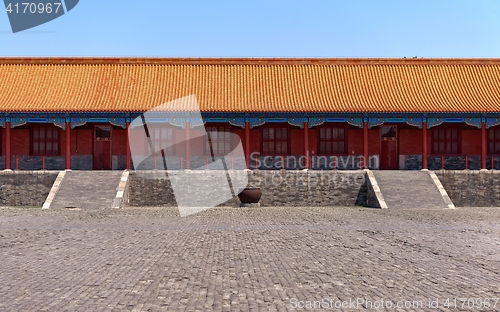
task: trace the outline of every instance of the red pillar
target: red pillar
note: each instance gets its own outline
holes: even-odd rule
[[[422,122],[422,169],[428,169],[428,159],[427,140],[427,124],[426,122]]]
[[[129,132],[130,122],[126,122],[126,169],[129,170],[131,169],[131,162],[130,147],[129,136]]]
[[[368,122],[363,122],[363,155],[364,159],[363,164],[364,169],[368,169]]]
[[[486,169],[486,164],[487,146],[487,138],[486,123],[482,122],[481,125],[481,169]]]
[[[245,150],[246,168],[249,169],[250,167],[250,124],[249,122],[245,122]]]
[[[6,155],[5,153],[6,161],[6,169],[11,169],[11,124],[10,122],[6,122]]]
[[[190,169],[190,123],[189,121],[185,123],[186,135],[186,144],[185,148],[186,160],[186,165],[185,169]]]
[[[70,170],[71,168],[71,132],[70,122],[66,122],[66,165],[66,170]]]
[[[309,169],[310,167],[309,148],[309,143],[308,136],[309,138],[308,126],[308,122],[304,122],[304,152],[305,160],[304,165],[305,169]]]

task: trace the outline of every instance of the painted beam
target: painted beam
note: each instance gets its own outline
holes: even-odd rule
[[[363,158],[364,156],[363,163],[363,167],[364,169],[368,169],[368,143],[369,139],[368,134],[368,127],[369,129],[368,121],[364,121],[363,124]]]
[[[304,168],[306,169],[310,169],[310,165],[309,148],[309,129],[308,122],[304,122],[304,127],[303,125],[304,131],[304,158],[305,156],[304,164]]]
[[[5,159],[6,167],[4,167],[8,170],[12,169],[11,168],[11,123],[12,122],[8,121],[6,123],[6,135],[5,133],[6,139],[6,155],[5,153],[6,161]]]
[[[190,125],[190,121],[186,121],[185,136],[185,149],[186,165],[185,169],[189,170],[190,168],[190,158],[191,154],[190,149],[190,130],[191,126]]]
[[[246,168],[249,169],[250,169],[250,122],[248,121],[246,122],[245,123],[245,152]]]
[[[66,170],[71,170],[71,129],[69,120],[66,124],[66,131],[65,129],[66,135],[66,153],[65,158],[66,166]]]
[[[428,170],[428,158],[427,139],[427,124],[426,122],[422,122],[422,169],[426,170],[427,168]]]
[[[126,169],[129,170],[131,169],[131,158],[130,143],[129,139],[130,139],[129,135],[130,125],[130,120],[127,120],[126,123],[126,163]]]
[[[481,123],[481,168],[482,170],[486,170],[486,165],[487,145],[487,138],[486,123],[482,122],[484,123]]]

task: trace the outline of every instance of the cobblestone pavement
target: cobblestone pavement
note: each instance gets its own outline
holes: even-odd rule
[[[454,210],[382,210],[363,208],[217,208],[181,219],[175,209],[155,208],[68,210],[17,209],[1,208],[0,212],[0,311],[261,311],[312,310],[323,308],[350,310],[354,308],[373,310],[384,301],[384,306],[403,307],[401,311],[441,311],[461,309],[462,303],[458,298],[483,299],[465,302],[463,310],[500,310],[500,300],[494,307],[495,299],[500,297],[500,208],[462,208]],[[483,307],[488,301],[489,309]]]

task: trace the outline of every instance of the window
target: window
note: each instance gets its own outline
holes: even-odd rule
[[[381,134],[381,139],[384,140],[395,140],[397,137],[397,127],[395,126],[381,126],[380,130]]]
[[[147,129],[150,142],[147,142],[147,153],[152,154],[161,154],[162,149],[165,155],[173,155],[175,151],[174,150],[174,133],[173,129],[165,126],[149,126]],[[151,145],[154,149],[154,151],[151,151]]]
[[[206,129],[207,135],[207,139],[205,143],[205,151],[206,155],[211,155],[215,156],[217,155],[221,156],[226,155],[232,152],[231,132],[231,128],[228,126],[207,126]]]
[[[488,141],[488,153],[491,154],[500,154],[500,127],[496,127],[494,128],[490,128],[489,130]]]
[[[442,127],[433,129],[432,144],[432,153],[435,154],[455,155],[461,153],[460,148],[460,127]]]
[[[318,147],[319,154],[345,154],[346,149],[345,148],[345,128],[337,126],[336,127],[332,126],[331,127],[325,126],[327,127],[320,127],[318,132],[319,136],[318,143],[319,141],[319,149]]]
[[[60,153],[59,132],[59,128],[52,126],[35,126],[31,128],[31,155],[59,155]]]
[[[289,144],[289,140],[288,127],[265,127],[262,131],[262,153],[270,155],[278,155],[289,154],[290,149]]]
[[[111,140],[111,126],[95,126],[95,139],[100,140]]]

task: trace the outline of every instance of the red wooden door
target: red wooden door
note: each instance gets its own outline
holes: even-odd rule
[[[380,169],[393,170],[398,170],[398,153],[397,130],[397,126],[381,126],[381,141],[380,164]]]
[[[94,151],[94,164],[93,169],[98,170],[110,170],[111,168],[111,141],[104,141],[96,140],[94,146],[95,146]]]
[[[94,134],[94,146],[93,165],[93,169],[98,170],[111,170],[112,167],[111,162],[111,126],[96,126]]]

